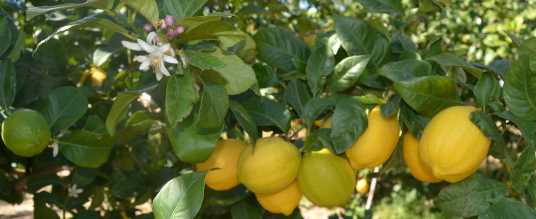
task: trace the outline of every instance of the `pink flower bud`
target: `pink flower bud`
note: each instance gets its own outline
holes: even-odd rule
[[[160,25],[160,29],[162,29],[163,30],[168,28],[168,24],[167,26],[166,22],[161,22]]]
[[[175,18],[173,17],[174,16],[168,15],[164,17],[164,22],[169,28],[169,26],[173,26],[175,23]]]
[[[184,27],[179,25],[179,27],[178,25],[175,29],[175,31],[178,35],[183,33],[185,30],[185,28]]]
[[[153,26],[151,24],[147,23],[148,24],[145,24],[143,28],[145,32],[151,32],[153,30]]]
[[[167,38],[170,39],[174,38],[174,37],[178,36],[178,33],[174,30],[173,29],[169,30],[166,34]]]

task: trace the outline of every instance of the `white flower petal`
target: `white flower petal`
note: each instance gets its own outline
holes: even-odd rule
[[[163,75],[161,73],[157,72],[155,73],[157,81],[160,81],[163,77]]]
[[[141,56],[136,56],[134,57],[134,61],[139,62],[145,62],[151,59],[147,56],[143,56],[139,55]]]
[[[166,67],[165,66],[163,61],[161,62],[160,63],[160,68],[159,66],[160,71],[163,75],[170,76],[170,74]]]
[[[152,45],[157,45],[158,43],[158,35],[154,32],[150,32],[147,37],[147,40],[145,40],[149,43],[154,44]]]
[[[139,67],[140,70],[145,71],[149,70],[150,66],[151,63],[148,61],[146,62],[142,62]]]
[[[138,43],[134,42],[127,41],[123,41],[121,42],[123,46],[131,50],[137,51],[141,51],[142,49]]]
[[[177,64],[178,64],[178,61],[175,57],[169,56],[164,55],[163,58],[164,61],[168,63]]]
[[[139,39],[137,41],[140,46],[144,51],[145,49],[145,52],[150,53],[150,54],[155,52],[156,49],[157,51],[157,48],[155,46],[151,45],[146,42]]]

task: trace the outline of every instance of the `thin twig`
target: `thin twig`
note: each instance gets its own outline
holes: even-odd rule
[[[376,188],[378,179],[379,167],[376,167],[373,172],[374,174],[374,176],[371,181],[371,184],[367,199],[366,206],[365,205],[366,215],[368,215],[371,217],[365,217],[368,218],[372,218],[372,214],[371,211],[374,195]]]

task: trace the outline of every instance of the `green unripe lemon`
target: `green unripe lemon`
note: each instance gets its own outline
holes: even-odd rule
[[[25,109],[23,110],[19,110],[10,115],[2,124],[2,128],[1,137],[8,149],[18,156],[27,157],[32,157],[42,152],[47,146],[51,137],[51,133],[46,120],[39,112],[31,110]]]

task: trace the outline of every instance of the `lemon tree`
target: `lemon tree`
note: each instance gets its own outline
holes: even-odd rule
[[[288,219],[310,218],[323,211],[326,218],[536,218],[536,90],[534,1],[454,1],[432,0],[391,1],[383,0],[334,1],[303,0],[297,1],[117,0],[55,1],[51,0],[0,0],[0,67],[0,199],[14,205],[33,198],[33,218],[146,218],[169,219],[218,218],[249,219],[253,218]]]

